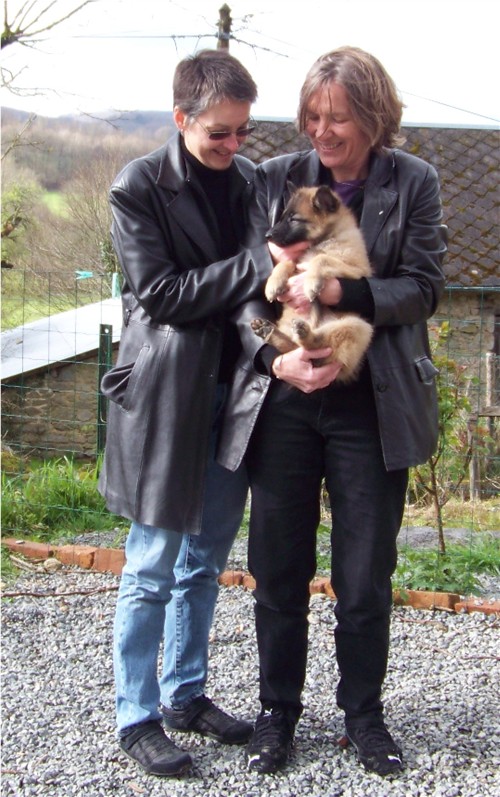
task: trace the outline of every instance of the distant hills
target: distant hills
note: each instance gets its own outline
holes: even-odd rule
[[[130,111],[124,112],[111,111],[94,115],[88,114],[74,114],[55,117],[48,117],[36,114],[37,122],[42,122],[44,126],[51,128],[70,127],[80,127],[96,126],[100,129],[111,126],[128,134],[141,133],[148,137],[163,131],[167,134],[169,130],[174,130],[173,115],[171,111]],[[2,128],[16,123],[22,125],[33,115],[28,112],[7,107],[2,109]]]
[[[46,190],[53,191],[61,190],[73,177],[76,171],[93,159],[111,154],[124,164],[128,161],[152,150],[161,145],[175,129],[171,112],[151,111],[111,112],[97,116],[85,115],[68,115],[57,117],[46,117],[37,115],[19,138],[26,123],[33,115],[27,112],[9,108],[2,108],[2,152],[14,141],[17,145],[12,148],[6,160],[18,167],[29,170]]]

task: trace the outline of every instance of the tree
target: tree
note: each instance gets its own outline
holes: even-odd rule
[[[108,198],[109,187],[117,173],[123,166],[127,159],[119,148],[111,148],[95,153],[93,161],[79,169],[63,194],[65,211],[63,215],[53,219],[50,241],[52,264],[62,271],[76,271],[81,269],[99,274],[111,273],[118,270],[118,263],[110,240],[111,213]]]
[[[27,234],[36,213],[35,209],[41,201],[41,189],[34,176],[30,171],[17,169],[9,165],[2,168],[2,206],[1,210],[2,268],[12,268],[22,263],[27,250]]]
[[[471,402],[469,395],[477,380],[469,374],[467,368],[448,356],[447,343],[450,334],[449,323],[444,321],[439,327],[430,326],[431,340],[434,362],[439,370],[437,381],[439,424],[438,444],[435,452],[425,464],[412,468],[410,472],[410,484],[415,497],[423,496],[432,505],[438,533],[438,549],[441,554],[446,554],[443,517],[443,510],[448,501],[458,493],[469,472],[469,466],[474,453],[481,453],[490,442],[488,434],[476,424],[471,427]]]
[[[4,0],[4,23],[1,38],[1,49],[16,43],[25,46],[34,46],[44,40],[49,32],[73,16],[86,6],[96,0],[85,0],[62,16],[58,16],[57,7],[62,5],[56,0],[26,0],[9,21],[8,1]],[[55,11],[57,18],[53,17]]]

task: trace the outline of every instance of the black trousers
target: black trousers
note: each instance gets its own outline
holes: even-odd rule
[[[251,513],[249,543],[249,568],[256,581],[255,610],[260,669],[260,700],[264,706],[282,705],[298,717],[302,711],[301,694],[304,684],[307,658],[309,585],[316,571],[316,534],[320,516],[320,489],[324,476],[332,508],[331,561],[331,582],[337,599],[334,610],[336,617],[335,643],[340,679],[337,690],[337,702],[349,722],[358,723],[382,712],[381,691],[387,667],[392,600],[391,577],[397,562],[396,539],[403,516],[408,478],[408,470],[387,472],[384,465],[373,397],[368,379],[349,387],[331,387],[308,395],[279,382],[273,384],[254,432],[247,459],[251,490]]]

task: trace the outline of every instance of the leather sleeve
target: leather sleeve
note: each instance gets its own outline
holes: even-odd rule
[[[250,250],[244,250],[227,260],[217,260],[214,252],[214,262],[203,263],[204,254],[202,246],[197,247],[188,230],[182,229],[166,208],[168,196],[162,197],[158,189],[143,185],[139,182],[134,191],[118,186],[112,187],[110,199],[113,216],[112,238],[128,287],[149,317],[156,323],[180,324],[200,321],[218,313],[226,313],[248,299],[261,295],[264,283],[270,271],[269,262],[261,259],[256,260]],[[186,221],[187,225],[195,226],[193,205]]]

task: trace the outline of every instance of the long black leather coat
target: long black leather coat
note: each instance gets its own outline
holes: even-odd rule
[[[142,523],[190,533],[199,533],[207,450],[222,341],[222,319],[243,302],[261,294],[271,266],[267,257],[256,261],[250,249],[223,261],[218,247],[215,215],[210,228],[200,211],[195,192],[199,191],[196,178],[182,156],[177,134],[162,148],[129,164],[117,177],[109,193],[113,214],[112,237],[124,276],[122,295],[124,321],[117,363],[104,377],[101,389],[110,400],[105,456],[99,486],[110,511]],[[253,196],[255,166],[245,158],[236,155],[232,193],[241,197],[245,212]]]
[[[398,150],[392,150],[372,157],[369,174],[365,185],[363,209],[360,223],[375,274],[369,281],[375,308],[375,334],[367,355],[372,380],[386,470],[401,469],[425,462],[436,448],[438,430],[437,399],[435,381],[436,370],[431,361],[426,323],[435,311],[444,286],[444,278],[441,265],[446,249],[446,234],[443,225],[438,177],[434,168],[416,157]],[[241,460],[270,382],[270,378],[259,374],[253,369],[254,355],[259,346],[247,336],[249,318],[266,312],[263,306],[247,305],[238,318],[248,352],[239,363],[226,413],[225,426],[218,457],[219,462],[234,470]],[[277,157],[259,166],[256,179],[257,203],[250,228],[258,241],[277,220],[289,195],[288,182],[295,186],[318,185],[320,161],[314,150]]]

